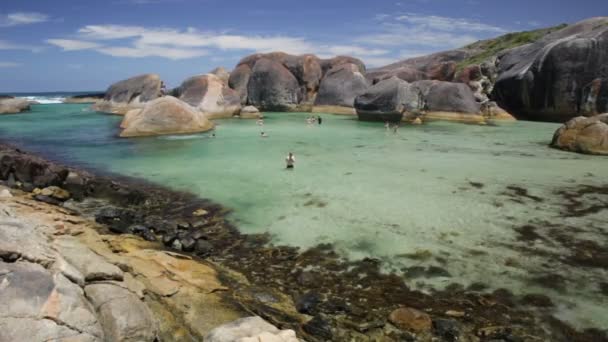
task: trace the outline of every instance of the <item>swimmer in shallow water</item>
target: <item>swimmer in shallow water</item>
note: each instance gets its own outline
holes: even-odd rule
[[[265,132],[261,132],[260,136],[263,138],[267,138],[268,136]]]
[[[286,168],[289,169],[293,169],[295,164],[295,157],[292,152],[289,152],[289,153],[285,160],[286,164]]]

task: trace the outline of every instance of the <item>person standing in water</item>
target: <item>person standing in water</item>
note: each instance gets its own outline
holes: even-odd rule
[[[295,164],[295,157],[292,152],[289,152],[289,153],[285,160],[286,164],[286,168],[289,169],[293,169]]]
[[[386,121],[384,126],[387,131],[391,130],[390,129],[390,125],[388,121]]]
[[[321,125],[322,123],[322,119],[319,115],[317,118],[318,125]]]

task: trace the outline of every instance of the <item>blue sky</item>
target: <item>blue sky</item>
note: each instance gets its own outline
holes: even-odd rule
[[[108,0],[104,1],[66,0],[31,0],[3,1],[0,8],[0,92],[56,91],[65,90],[103,90],[111,83],[133,75],[150,72],[159,73],[169,86],[176,86],[188,76],[207,72],[217,66],[232,68],[240,58],[254,52],[283,51],[296,54],[312,52],[322,57],[344,54],[359,57],[370,67],[385,65],[397,60],[457,47],[482,39],[497,36],[510,31],[519,31],[565,23],[572,23],[588,17],[608,14],[608,3],[604,0],[559,1],[553,0],[392,0],[357,1],[351,0],[263,1],[197,0]]]

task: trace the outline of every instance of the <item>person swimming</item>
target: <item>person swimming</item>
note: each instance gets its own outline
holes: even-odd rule
[[[292,152],[289,152],[289,153],[285,160],[286,164],[286,168],[289,169],[293,169],[295,164],[295,157]]]
[[[260,134],[261,137],[264,138],[268,137],[268,135],[264,132],[262,131]]]

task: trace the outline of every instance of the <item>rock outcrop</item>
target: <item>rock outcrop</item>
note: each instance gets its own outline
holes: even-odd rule
[[[13,98],[4,98],[0,100],[0,114],[14,114],[19,113],[30,110],[30,103],[27,99]]]
[[[608,113],[590,117],[577,117],[567,122],[555,132],[551,144],[552,147],[574,152],[589,154],[608,155]]]
[[[162,96],[164,91],[164,84],[159,75],[153,74],[146,74],[137,76],[115,83],[108,88],[102,101],[97,103],[92,107],[97,111],[123,115],[132,109],[141,108],[148,102],[152,101]]]
[[[147,103],[143,109],[139,110],[130,110],[125,117],[121,126],[124,128],[120,135],[122,137],[149,136],[153,135],[176,134],[202,132],[211,130],[214,126],[200,111],[172,96],[166,96]]]
[[[465,84],[459,83],[426,80],[409,83],[394,76],[388,79],[378,82],[365,93],[356,98],[355,105],[359,119],[369,121],[412,121],[419,117],[423,120],[445,120],[472,123],[484,123],[489,118],[490,114],[485,117],[480,105],[476,100],[471,90]],[[499,107],[492,112],[487,112],[492,114],[498,113]],[[490,118],[502,118],[497,114]]]
[[[228,118],[239,113],[241,108],[240,99],[237,92],[229,87],[221,78],[213,74],[206,74],[192,77],[183,82],[180,87],[174,90],[174,94],[181,100],[187,103],[191,106],[199,110],[209,119],[224,118]]]
[[[245,57],[237,65],[230,75],[229,84],[240,96],[242,105],[253,105],[264,111],[311,111],[320,95],[321,97],[319,106],[330,112],[336,111],[341,113],[345,111],[352,113],[352,100],[362,84],[367,84],[357,74],[365,75],[365,66],[360,60],[346,56],[340,56],[330,59],[322,59],[310,54],[296,56],[278,52],[263,54],[256,54]],[[348,82],[347,86],[339,88],[335,85],[339,78]],[[339,70],[339,67],[347,64],[352,65]]]
[[[343,107],[351,111],[354,106],[354,101],[356,97],[362,94],[368,89],[369,85],[367,80],[364,75],[365,71],[360,69],[358,65],[351,63],[345,63],[336,66],[327,71],[320,84],[318,93],[315,102],[315,107],[320,106],[330,106]]]
[[[96,277],[86,277],[74,262],[80,259],[70,251],[70,256],[63,254],[64,250],[58,247],[58,239],[69,239],[71,247],[88,255],[95,255],[94,265],[88,265],[86,269],[100,275],[93,269],[103,263],[114,267],[122,276],[122,272],[72,237],[63,235],[66,227],[55,220],[43,221],[42,217],[49,214],[42,214],[39,208],[33,209],[37,204],[24,205],[23,202],[0,200],[0,232],[2,243],[0,257],[0,282],[2,286],[0,293],[0,341],[35,341],[58,340],[89,341],[154,341],[158,334],[157,321],[144,303],[129,291],[117,286],[121,290],[105,291],[108,284],[95,282],[103,279]],[[103,295],[93,291],[100,286],[104,287]],[[30,210],[30,216],[22,216],[22,210]],[[49,222],[55,222],[55,227],[50,226]]]
[[[290,111],[296,109],[302,98],[301,90],[296,78],[285,66],[278,62],[267,58],[262,58],[256,62],[252,70],[247,89],[248,97],[248,103],[264,111]]]
[[[608,111],[608,66],[605,62],[608,58],[608,17],[602,17],[585,20],[552,33],[533,43],[509,50],[500,56],[498,64],[499,75],[494,88],[493,97],[501,107],[520,116],[535,120],[563,122],[579,115],[589,116]]]
[[[413,90],[411,84],[395,76],[379,82],[369,88],[367,92],[357,97],[354,105],[360,120],[369,121],[381,121],[398,122],[402,120],[405,112],[411,112],[421,110],[421,103],[422,99],[417,92]]]

